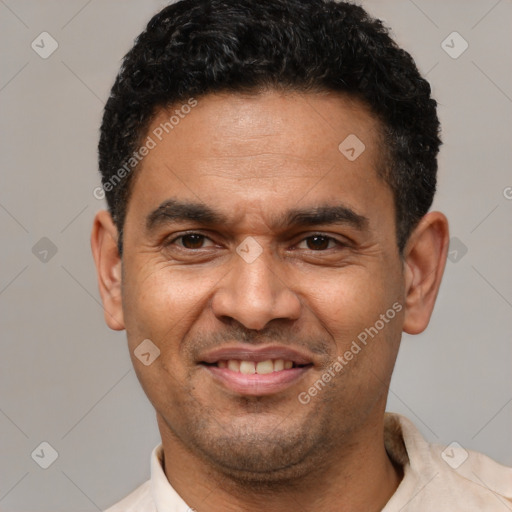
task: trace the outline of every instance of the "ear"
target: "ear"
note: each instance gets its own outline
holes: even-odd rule
[[[122,281],[121,260],[117,246],[118,234],[116,227],[109,212],[102,210],[97,213],[94,220],[91,236],[91,247],[96,266],[98,283],[100,293],[103,304],[105,321],[110,328],[114,330],[121,330],[125,329],[122,305],[121,288]]]
[[[432,313],[445,267],[449,244],[449,231],[447,218],[440,212],[430,212],[422,218],[410,237],[404,250],[405,288],[405,313],[403,329],[407,334],[419,334],[427,327]]]

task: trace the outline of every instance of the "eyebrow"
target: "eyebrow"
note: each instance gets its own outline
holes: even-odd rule
[[[214,225],[215,224],[225,224],[229,221],[224,215],[203,204],[170,199],[165,201],[147,216],[146,223],[146,230],[152,231],[162,224],[183,221],[195,221],[204,224]]]
[[[273,226],[278,229],[300,226],[307,226],[333,224],[347,225],[362,231],[368,227],[369,219],[347,206],[341,205],[321,205],[313,207],[292,209],[274,219]],[[229,219],[223,214],[201,203],[170,199],[165,201],[146,217],[146,230],[151,232],[161,225],[185,221],[192,221],[206,225],[229,225]]]

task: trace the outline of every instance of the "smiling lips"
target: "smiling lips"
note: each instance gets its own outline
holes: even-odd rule
[[[284,390],[292,385],[302,377],[313,365],[312,359],[306,355],[287,347],[270,346],[258,348],[239,345],[235,347],[227,347],[210,352],[201,358],[201,364],[220,385],[237,394],[255,396],[274,394]]]

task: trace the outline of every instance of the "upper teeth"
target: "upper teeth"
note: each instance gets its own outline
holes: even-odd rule
[[[279,359],[273,360],[268,360],[257,362],[251,361],[230,359],[232,360],[221,360],[217,363],[219,368],[227,368],[233,371],[242,373],[243,374],[267,374],[285,369],[289,369],[293,367],[293,362],[288,360]]]

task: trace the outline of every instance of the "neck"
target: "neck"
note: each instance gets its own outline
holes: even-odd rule
[[[365,429],[364,435],[358,433],[357,438],[343,443],[339,450],[333,451],[328,459],[324,458],[321,465],[315,465],[303,476],[292,480],[278,480],[266,483],[235,480],[190,452],[168,430],[163,429],[159,418],[164,454],[166,476],[175,490],[193,510],[212,512],[229,512],[234,511],[259,512],[263,509],[269,512],[287,512],[291,509],[353,512],[363,510],[370,512],[382,510],[396,490],[402,478],[402,469],[394,465],[388,456],[385,448],[383,419],[377,424]]]

